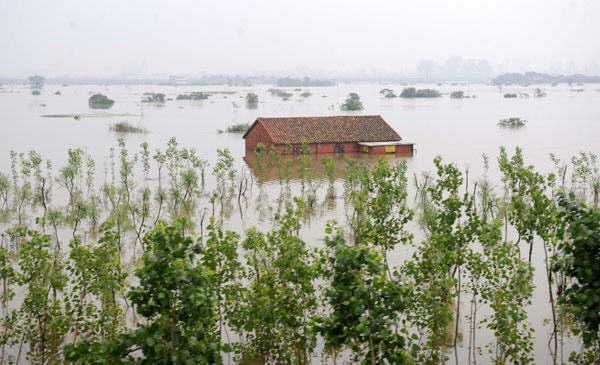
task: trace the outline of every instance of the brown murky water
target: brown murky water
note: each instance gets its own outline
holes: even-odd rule
[[[446,95],[435,99],[385,99],[378,92],[383,87],[401,92],[401,85],[350,84],[321,88],[302,88],[286,101],[267,92],[271,85],[258,85],[251,87],[203,87],[75,85],[71,86],[47,85],[40,96],[33,96],[28,88],[18,85],[3,85],[0,89],[0,157],[0,171],[9,172],[9,150],[20,152],[34,149],[54,162],[55,171],[65,163],[67,148],[84,147],[95,158],[100,178],[110,147],[116,146],[117,135],[108,128],[113,122],[124,121],[146,128],[149,134],[123,136],[132,152],[144,140],[152,147],[164,149],[169,138],[176,136],[180,146],[194,147],[201,158],[214,162],[217,148],[229,148],[239,171],[253,169],[252,156],[245,160],[244,143],[240,134],[217,133],[218,129],[225,130],[230,124],[250,123],[258,116],[301,116],[355,114],[380,114],[404,139],[415,143],[416,155],[407,159],[409,176],[433,169],[433,157],[440,155],[474,177],[479,177],[482,171],[481,155],[485,153],[491,157],[490,180],[499,182],[495,158],[501,145],[511,151],[517,146],[523,147],[525,160],[545,172],[551,167],[550,152],[566,159],[580,151],[600,152],[600,85],[578,86],[583,92],[574,92],[566,84],[553,87],[542,85],[548,97],[506,99],[501,96],[508,92],[526,92],[532,96],[535,87],[494,87],[483,85],[453,86],[418,85],[437,89]],[[273,171],[263,184],[253,186],[251,194],[240,211],[235,205],[224,227],[241,232],[254,224],[268,230],[282,190]],[[550,318],[541,247],[534,253],[536,271],[534,296],[528,319],[536,330],[535,350],[536,363],[551,363],[547,346],[549,326],[544,325],[544,319]],[[338,198],[332,201],[325,199],[326,181],[317,182],[317,195],[314,212],[302,231],[303,238],[312,244],[320,244],[326,221],[332,218],[343,224],[347,218],[341,194],[342,188],[340,180],[336,184]],[[233,94],[215,94],[202,101],[168,101],[162,106],[140,103],[143,92],[163,92],[171,99],[186,91],[229,91]],[[87,103],[90,93],[102,92],[117,102],[107,113],[90,110]],[[366,109],[358,113],[341,112],[339,107],[349,92],[358,92]],[[496,125],[499,119],[515,116],[528,120],[526,127],[518,130],[502,129]],[[259,95],[258,109],[246,109],[244,97],[249,91]],[[41,117],[48,114],[96,114],[105,115],[78,119]],[[393,262],[399,263],[411,253],[409,248],[399,248],[393,255]],[[477,98],[457,100],[449,98],[447,94],[455,89]],[[479,346],[491,341],[491,334],[480,331]],[[215,184],[208,167],[206,191],[213,189]],[[313,95],[304,99],[298,95],[307,89]],[[566,356],[574,344],[568,342],[564,351]],[[415,225],[415,240],[423,239]],[[466,344],[463,344],[462,360],[466,362]],[[292,193],[298,189],[298,183],[293,183]]]

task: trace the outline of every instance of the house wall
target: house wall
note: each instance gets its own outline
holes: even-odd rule
[[[313,154],[330,154],[335,153],[335,146],[343,146],[344,150],[344,153],[352,153],[363,152],[371,154],[386,154],[385,146],[380,146],[368,147],[368,152],[356,142],[352,142],[348,143],[313,143],[308,145]],[[286,144],[274,144],[264,127],[259,122],[246,137],[246,150],[250,150],[254,151],[259,143],[262,143],[269,149],[271,145],[275,145],[276,150],[282,153],[286,153]],[[395,145],[395,155],[413,155],[413,145]],[[290,153],[295,153],[293,149],[295,148],[299,149],[303,146],[300,144],[292,144],[292,150]]]
[[[257,123],[256,125],[245,138],[245,144],[246,150],[250,150],[254,151],[259,143],[263,143],[267,148],[273,143],[269,135],[266,130],[261,123]],[[285,146],[283,146],[283,147],[285,151]]]
[[[309,148],[313,154],[330,154],[335,153],[335,146],[343,146],[344,153],[352,153],[359,152],[359,148],[358,143],[352,142],[350,143],[315,143],[309,144]],[[286,153],[286,145],[282,144],[275,145],[276,149],[282,153]],[[301,149],[302,145],[300,144],[292,144],[292,151],[289,152],[293,154],[294,152],[293,148]]]
[[[407,155],[412,156],[414,151],[413,150],[413,145],[411,144],[409,145],[400,145],[396,146],[396,154],[399,155]]]
[[[395,154],[398,155],[405,155],[412,156],[413,154],[413,145],[396,145],[395,148]],[[372,147],[367,147],[368,151],[368,152],[365,153],[374,154],[386,154],[385,146],[374,146]],[[365,151],[361,149],[361,152],[365,152]]]

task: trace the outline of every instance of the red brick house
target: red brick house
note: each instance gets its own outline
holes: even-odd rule
[[[257,150],[257,146],[260,142],[268,148],[273,144],[277,150],[285,153],[288,141],[292,146],[292,153],[298,153],[304,139],[314,154],[329,153],[341,153],[360,152],[372,154],[386,154],[413,155],[413,144],[402,141],[402,139],[380,115],[373,116],[340,116],[306,117],[265,118],[259,117],[243,135],[247,151]]]

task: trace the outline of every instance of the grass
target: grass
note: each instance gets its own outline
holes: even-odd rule
[[[135,126],[126,121],[121,121],[123,122],[118,122],[110,126],[111,130],[117,132],[115,133],[128,134],[143,134],[147,133],[147,130],[143,128]]]

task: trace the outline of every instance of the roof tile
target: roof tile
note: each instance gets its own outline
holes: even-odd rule
[[[244,136],[244,139],[257,123],[261,123],[266,128],[274,143],[281,144],[288,142],[293,143],[301,143],[304,139],[309,143],[331,143],[354,142],[369,142],[398,141],[402,139],[381,116],[376,115],[370,116],[332,116],[308,117],[258,118]]]

